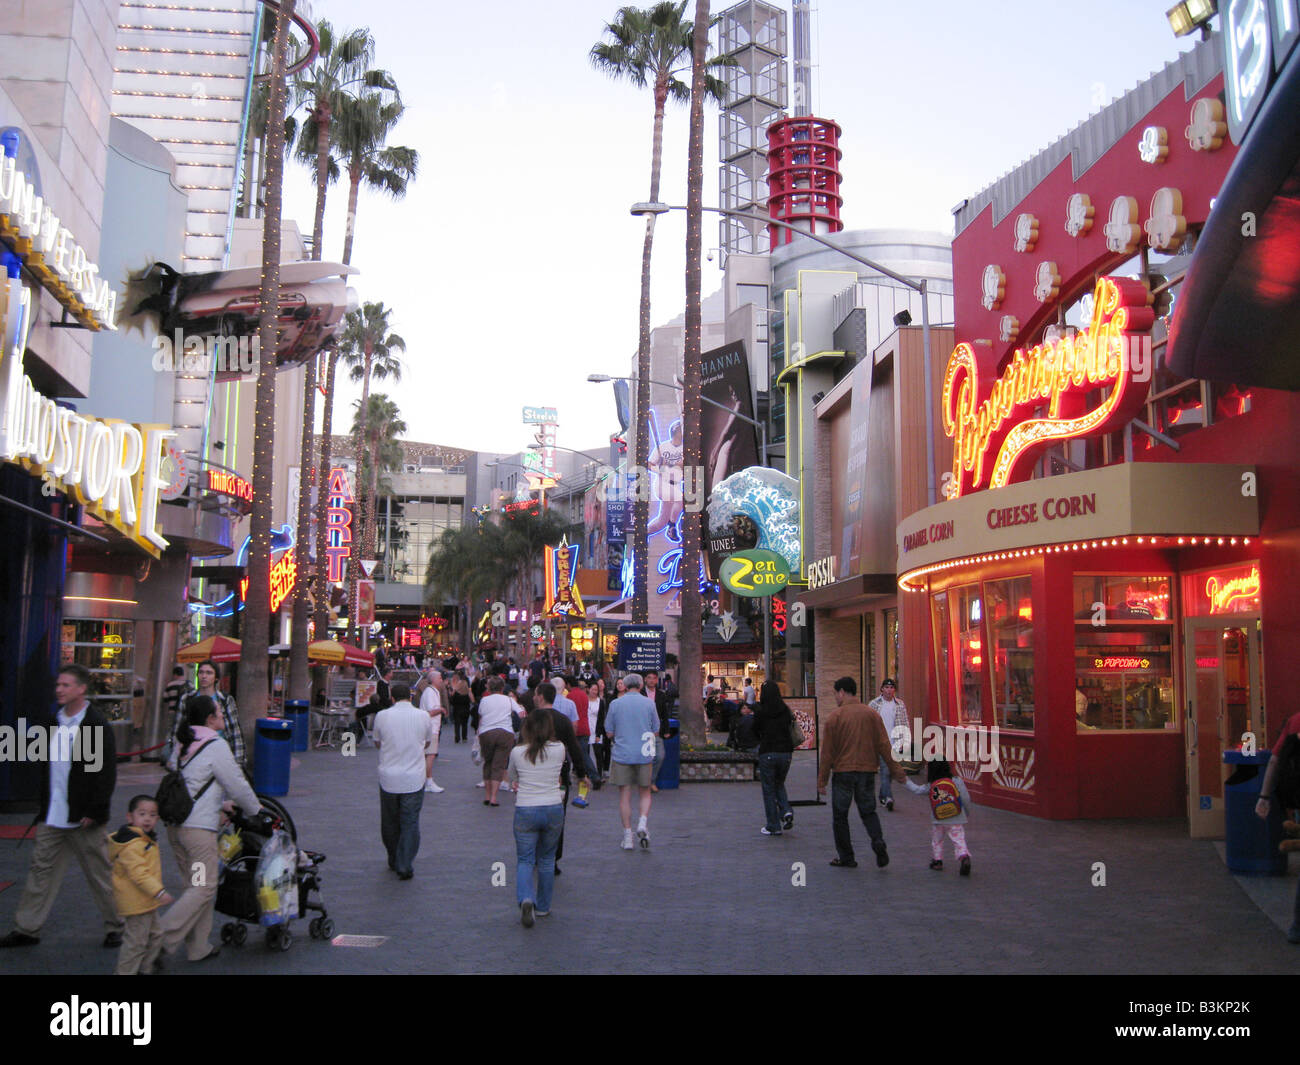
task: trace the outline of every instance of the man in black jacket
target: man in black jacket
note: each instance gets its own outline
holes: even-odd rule
[[[110,803],[116,780],[116,750],[108,720],[88,703],[91,674],[83,667],[72,663],[60,669],[55,686],[58,715],[43,727],[48,738],[46,757],[41,760],[41,804],[36,826],[34,852],[23,894],[14,921],[15,929],[0,940],[0,947],[35,945],[62,882],[70,855],[75,855],[86,876],[93,897],[105,920],[104,947],[120,947],[123,924],[114,903],[106,832]]]
[[[533,707],[530,713],[545,712],[552,716],[557,740],[563,744],[566,752],[566,758],[561,771],[561,783],[564,789],[563,804],[567,815],[571,783],[571,770],[582,780],[589,780],[585,757],[578,743],[573,724],[566,715],[553,707],[556,694],[556,687],[548,682],[541,682],[532,689]],[[560,874],[558,863],[563,854],[564,830],[562,826],[556,853],[556,875]]]

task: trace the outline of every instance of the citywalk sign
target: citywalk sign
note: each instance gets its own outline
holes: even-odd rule
[[[1091,322],[1084,332],[1047,341],[1028,350],[1018,349],[1000,374],[992,348],[960,343],[950,358],[943,381],[942,408],[944,434],[953,441],[953,465],[944,494],[950,499],[983,488],[999,488],[1029,477],[1032,456],[1053,442],[1103,434],[1127,424],[1146,400],[1154,370],[1149,333],[1154,320],[1151,294],[1145,283],[1127,278],[1101,277],[1095,289]]]
[[[40,393],[23,371],[23,359],[33,311],[31,293],[18,276],[8,276],[0,297],[0,448],[0,460],[17,464],[43,479],[45,493],[66,492],[104,524],[118,531],[157,559],[170,544],[157,530],[158,504],[168,481],[162,471],[169,443],[177,434],[165,425],[135,424],[83,415]]]

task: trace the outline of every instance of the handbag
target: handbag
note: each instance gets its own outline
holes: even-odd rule
[[[215,742],[215,738],[208,740],[188,759],[176,769],[169,772],[164,776],[158,787],[155,798],[160,818],[165,824],[173,826],[182,824],[190,815],[196,802],[208,789],[215,779],[215,774],[192,797],[189,793],[188,787],[182,772],[206,747]]]
[[[802,730],[794,713],[790,710],[789,736],[793,748],[798,749],[805,743],[807,738]]]

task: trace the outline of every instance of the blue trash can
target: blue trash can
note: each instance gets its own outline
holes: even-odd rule
[[[680,781],[680,751],[679,720],[671,717],[668,722],[670,735],[663,739],[665,751],[664,759],[655,783],[660,790],[678,789]]]
[[[308,750],[309,742],[309,704],[307,700],[287,700],[285,706],[285,717],[293,722],[292,748],[293,752],[304,752]]]
[[[254,754],[254,791],[271,796],[286,796],[289,788],[294,725],[292,721],[280,718],[259,718],[256,722]]]
[[[1231,872],[1244,875],[1286,875],[1288,856],[1277,848],[1285,836],[1282,828],[1283,812],[1278,803],[1272,803],[1268,820],[1259,820],[1255,810],[1271,751],[1266,749],[1252,755],[1244,754],[1239,750],[1224,750],[1223,761],[1234,768],[1224,787],[1226,864]]]

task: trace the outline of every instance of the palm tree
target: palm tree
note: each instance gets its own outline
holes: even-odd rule
[[[372,378],[401,380],[401,364],[396,352],[407,350],[403,337],[389,331],[389,317],[392,312],[381,303],[365,303],[360,309],[347,313],[339,344],[340,355],[351,366],[351,378],[363,384],[359,416],[361,420],[359,431],[362,438],[366,438],[366,419],[369,408],[370,383]],[[374,557],[363,553],[368,550],[373,552],[374,499],[370,497],[365,508],[361,542],[362,557]],[[349,565],[350,628],[355,617],[356,567]]]
[[[526,636],[533,604],[533,579],[537,569],[542,564],[544,547],[557,545],[569,527],[569,522],[557,512],[549,510],[532,511],[527,509],[506,514],[501,526],[505,534],[504,540],[505,566],[513,568],[515,585],[518,590],[515,598],[520,608],[520,634],[517,645],[521,652],[526,645]]]
[[[468,649],[471,644],[475,605],[499,592],[510,576],[501,562],[504,553],[501,549],[503,534],[500,527],[491,521],[480,524],[445,529],[431,552],[426,569],[425,602],[437,606],[454,601],[462,610],[462,646]]]
[[[387,71],[370,69],[374,56],[374,42],[367,29],[357,29],[338,37],[329,21],[322,19],[317,26],[320,48],[317,58],[308,68],[296,75],[294,85],[297,102],[310,110],[298,146],[298,156],[315,154],[317,195],[313,228],[312,260],[320,262],[323,239],[323,225],[327,183],[330,169],[330,148],[333,118],[346,99],[366,87],[381,89],[397,97],[396,83]]]
[[[352,252],[358,196],[362,183],[399,200],[406,194],[408,184],[417,176],[419,153],[410,147],[386,145],[387,136],[405,111],[399,100],[385,101],[380,93],[368,93],[345,99],[337,114],[337,151],[341,165],[346,169],[350,183],[343,258],[349,264]]]
[[[621,7],[614,22],[606,24],[603,33],[611,39],[595,44],[588,55],[594,66],[615,80],[626,79],[639,88],[651,85],[654,101],[650,193],[652,203],[659,199],[664,113],[668,98],[684,102],[691,92],[677,75],[689,67],[693,25],[683,18],[687,0],[678,3],[662,2],[648,9]],[[650,277],[655,215],[647,215],[641,273],[635,427],[636,440],[635,463],[640,470],[648,468],[649,452],[648,428],[650,397]],[[639,498],[634,501],[634,581],[633,622],[644,624],[648,619],[647,582],[647,533],[649,500]],[[725,86],[716,78],[705,76],[706,90],[720,102],[725,97]],[[731,65],[730,59],[714,58],[709,66]]]
[[[273,43],[267,135],[266,210],[264,221],[262,275],[259,311],[259,343],[261,353],[256,390],[253,479],[254,499],[250,525],[251,542],[247,570],[250,578],[245,608],[240,699],[240,726],[246,731],[255,719],[266,714],[268,690],[268,653],[270,618],[270,572],[272,504],[277,327],[280,281],[284,122],[287,92],[285,72],[289,28],[296,0],[282,0]]]
[[[709,0],[696,0],[689,130],[686,253],[686,297],[683,375],[683,448],[686,462],[700,463],[702,456],[702,434],[700,393],[702,381],[701,348],[701,268],[703,160],[703,114],[705,90]],[[679,655],[680,722],[688,743],[704,742],[706,735],[699,680],[703,665],[701,601],[699,584],[702,526],[702,512],[695,510],[685,514],[682,527],[682,584]]]
[[[399,438],[408,429],[396,404],[386,395],[375,393],[369,397],[368,408],[363,417],[360,401],[355,404],[356,410],[352,429],[357,459],[358,483],[366,485],[367,512],[377,513],[377,503],[381,489],[389,489],[386,474],[403,469],[404,454]],[[377,552],[369,556],[378,558]]]

